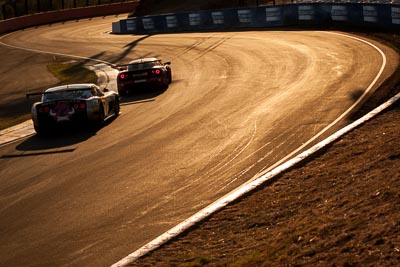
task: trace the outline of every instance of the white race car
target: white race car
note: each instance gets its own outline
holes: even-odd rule
[[[33,123],[35,131],[39,134],[46,133],[52,129],[59,126],[91,123],[97,126],[102,126],[105,120],[113,116],[118,116],[120,111],[119,93],[105,89],[101,90],[98,85],[90,83],[84,84],[75,84],[59,86],[50,88],[41,93],[26,94],[27,96],[36,95],[42,95],[41,102],[34,103],[31,110]]]

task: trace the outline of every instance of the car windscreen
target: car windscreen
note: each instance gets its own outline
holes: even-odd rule
[[[46,102],[60,100],[82,99],[87,99],[93,96],[93,95],[90,88],[86,88],[84,89],[69,90],[61,91],[45,92],[42,97],[42,102]]]
[[[152,68],[152,67],[160,65],[158,61],[152,61],[150,62],[146,62],[130,64],[128,66],[128,71],[130,71],[144,69]]]

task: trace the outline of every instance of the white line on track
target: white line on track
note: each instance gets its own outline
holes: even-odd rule
[[[8,47],[23,50],[37,53],[55,55],[62,56],[80,59],[87,60],[96,61],[94,62],[103,63],[109,65],[113,65],[113,64],[106,61],[100,60],[98,59],[85,57],[68,54],[59,53],[33,49],[22,47],[12,45],[4,43],[5,42],[1,41],[4,38],[11,35],[16,32],[11,32],[0,37],[0,44],[5,46]]]
[[[340,116],[334,121],[313,137],[301,146],[279,161],[254,177],[249,181],[242,185],[182,222],[143,246],[111,266],[116,267],[126,266],[150,252],[154,250],[208,217],[226,206],[236,200],[252,191],[266,182],[272,179],[282,172],[286,171],[323,148],[335,141],[347,133],[375,116],[400,99],[400,93],[384,104],[369,113],[360,119],[347,126],[300,154],[293,158],[292,157],[314,141],[324,133],[350,113],[366,96],[376,84],[385,69],[387,60],[385,54],[380,48],[369,42],[363,39],[345,34],[330,32],[323,32],[329,34],[333,34],[356,40],[366,44],[370,46],[379,52],[382,58],[382,64],[380,70],[371,83],[357,101]]]
[[[331,32],[326,32],[324,33],[332,34],[349,38],[359,41],[368,45],[372,47],[379,52],[382,58],[382,64],[380,69],[378,73],[374,79],[368,87],[364,92],[352,106],[347,109],[344,113],[309,140],[301,146],[271,166],[267,168],[262,170],[253,177],[250,181],[255,179],[260,176],[266,173],[282,163],[292,157],[307,146],[314,141],[341,120],[353,110],[356,106],[360,104],[360,103],[372,89],[376,84],[383,72],[386,66],[387,60],[386,56],[380,48],[373,44],[363,39],[357,37],[339,33]]]

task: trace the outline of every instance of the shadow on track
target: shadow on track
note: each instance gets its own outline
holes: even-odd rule
[[[125,45],[124,48],[124,50],[118,57],[111,61],[113,64],[119,63],[125,59],[129,53],[131,53],[138,44],[142,41],[152,36],[151,33],[150,35],[146,35]],[[147,55],[147,54],[145,55],[141,55],[141,57],[146,57]]]
[[[58,129],[44,136],[37,135],[37,134],[30,137],[18,145],[16,146],[16,150],[23,151],[35,151],[66,147],[73,145],[75,145],[87,140],[91,137],[95,135],[97,130],[86,127],[76,127],[78,128],[66,129]],[[66,151],[60,151],[64,154]]]
[[[161,95],[166,92],[167,89],[142,88],[141,88],[134,91],[133,90],[129,92],[126,94],[120,96],[121,98],[121,106],[138,104],[142,103],[151,102],[155,101],[157,97]]]
[[[50,133],[43,136],[37,135],[37,134],[30,137],[21,143],[16,146],[16,150],[21,151],[36,151],[53,149],[57,149],[57,151],[47,151],[35,153],[31,153],[31,155],[42,154],[48,154],[63,153],[72,152],[77,148],[59,149],[61,148],[79,144],[87,140],[96,135],[99,130],[107,127],[111,127],[110,125],[116,118],[113,117],[105,121],[104,125],[100,128],[95,127],[87,125],[83,126],[75,126],[67,129],[65,128],[56,129]],[[12,157],[12,155],[4,155],[1,157]]]

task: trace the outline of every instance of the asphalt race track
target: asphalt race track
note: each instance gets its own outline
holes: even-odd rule
[[[315,136],[349,109],[372,83],[384,66],[383,72],[371,90],[373,90],[393,72],[396,54],[386,46],[370,41],[384,52],[384,56],[370,44],[339,34],[315,31],[263,31],[213,32],[137,36],[109,34],[112,22],[120,18],[109,17],[47,25],[13,33],[3,38],[2,42],[13,46],[103,60],[115,64],[121,64],[140,57],[154,56],[172,62],[173,82],[165,92],[152,91],[133,95],[123,99],[122,115],[96,132],[88,130],[57,135],[45,139],[34,136],[0,147],[0,263],[5,266],[109,266],[199,210],[283,159]],[[1,79],[11,81],[26,81],[7,86],[21,92],[29,85],[51,83],[51,77],[38,61],[29,68],[30,59],[60,57],[1,46],[2,56]],[[321,135],[317,141],[348,123],[346,117]],[[26,76],[19,71],[4,66],[20,65],[38,74]]]

